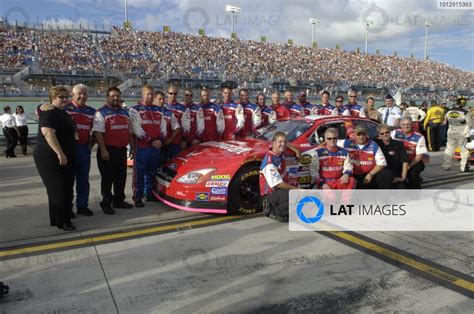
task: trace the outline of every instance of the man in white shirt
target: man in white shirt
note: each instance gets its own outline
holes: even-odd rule
[[[14,150],[17,144],[18,138],[20,134],[18,128],[16,124],[15,117],[11,113],[11,108],[7,105],[4,109],[4,114],[0,118],[0,119],[2,125],[3,133],[5,137],[7,142],[6,149],[4,153],[6,158],[11,158],[16,157]]]
[[[392,130],[398,128],[400,121],[402,117],[402,112],[400,108],[396,106],[393,98],[389,93],[385,98],[385,103],[386,107],[383,108],[380,112],[382,116],[382,122],[383,124],[387,124],[391,129]]]

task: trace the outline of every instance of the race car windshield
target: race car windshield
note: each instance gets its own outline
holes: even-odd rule
[[[288,142],[292,142],[310,128],[310,124],[303,120],[290,120],[286,121],[282,121],[257,130],[257,134],[256,138],[267,141],[272,141],[273,137],[276,132],[283,132],[286,134]]]

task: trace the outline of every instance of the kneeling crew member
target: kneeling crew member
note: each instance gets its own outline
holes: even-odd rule
[[[393,179],[393,175],[391,171],[385,168],[387,164],[381,149],[375,142],[369,139],[366,127],[362,125],[358,125],[355,129],[356,136],[354,141],[347,139],[338,141],[338,145],[348,150],[349,150],[353,167],[354,177],[357,183],[357,188],[374,189],[389,189]]]
[[[392,183],[392,188],[399,189],[406,189],[405,181],[407,177],[408,170],[409,160],[408,156],[403,145],[400,141],[393,140],[390,135],[390,126],[382,124],[377,127],[378,133],[378,138],[376,141],[383,153],[387,162],[387,168],[392,172],[394,177]]]
[[[269,216],[276,219],[279,221],[284,222],[288,221],[289,209],[289,190],[298,188],[296,187],[284,182],[283,179],[285,171],[285,164],[284,153],[287,148],[286,135],[282,132],[277,132],[274,136],[272,142],[272,149],[267,153],[262,162],[260,169],[260,192],[262,196],[266,196],[272,210]]]
[[[408,168],[407,181],[408,189],[421,189],[421,185],[422,181],[421,177],[421,173],[425,168],[423,161],[423,155],[427,153],[425,138],[420,133],[413,131],[412,125],[412,121],[410,117],[401,118],[400,129],[392,131],[391,136],[394,139],[402,142],[404,146],[410,162]]]
[[[355,189],[355,181],[352,176],[351,178],[353,167],[350,161],[349,151],[337,146],[338,132],[335,128],[328,128],[324,133],[326,146],[315,150],[312,160],[311,167],[311,175],[317,187],[324,189]]]

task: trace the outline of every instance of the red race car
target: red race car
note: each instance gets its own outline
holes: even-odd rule
[[[259,172],[261,161],[271,146],[273,135],[278,131],[286,132],[288,142],[299,148],[302,153],[302,158],[298,161],[293,152],[287,149],[286,162],[287,169],[286,181],[301,188],[310,188],[311,180],[309,168],[311,161],[311,156],[303,153],[315,147],[323,140],[324,131],[331,126],[339,130],[339,139],[353,137],[355,126],[362,124],[366,126],[372,139],[377,135],[377,122],[368,119],[338,116],[313,116],[305,119],[284,121],[278,122],[273,125],[259,129],[257,137],[218,142],[208,142],[196,145],[182,152],[172,160],[161,167],[158,172],[156,185],[154,193],[157,198],[166,204],[177,209],[200,212],[224,214],[251,214],[261,210],[262,204],[259,188]]]

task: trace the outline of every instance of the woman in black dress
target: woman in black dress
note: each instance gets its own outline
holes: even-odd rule
[[[68,102],[68,90],[62,86],[57,86],[50,89],[49,93],[50,103],[42,106],[39,119],[38,142],[34,151],[34,158],[37,169],[47,190],[49,206],[50,224],[64,230],[71,231],[76,229],[71,222],[70,214],[72,210],[73,195],[74,173],[76,158],[75,124],[73,120],[64,110]]]

